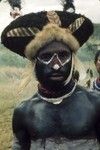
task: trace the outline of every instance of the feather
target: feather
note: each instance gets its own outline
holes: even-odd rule
[[[73,3],[74,3],[74,0],[61,0],[61,3],[63,7],[63,11],[67,11],[72,13],[75,12],[75,7]]]
[[[13,7],[19,7],[17,8],[21,9],[21,0],[7,0],[13,9],[15,8]]]

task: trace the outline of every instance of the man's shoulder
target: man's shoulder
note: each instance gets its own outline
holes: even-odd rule
[[[35,95],[30,98],[26,100],[21,101],[19,104],[18,103],[14,110],[14,112],[21,113],[22,114],[26,112],[29,110],[29,108],[30,108],[34,105],[39,102],[39,98],[38,97],[36,93]],[[26,111],[26,110],[27,110],[27,111]]]
[[[23,101],[18,104],[17,105],[14,109],[12,120],[13,120],[13,125],[16,126],[23,125],[25,120],[27,120],[29,118],[30,114],[34,113],[34,108],[33,107],[37,106],[34,104],[38,103],[39,99],[37,95],[35,95],[33,96],[29,99]]]
[[[89,90],[79,85],[79,86],[76,87],[76,93],[80,95],[82,98],[82,95],[85,95],[89,101],[93,104],[99,104],[100,106],[100,93],[98,93],[92,90]]]

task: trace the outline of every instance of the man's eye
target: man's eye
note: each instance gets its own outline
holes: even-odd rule
[[[65,60],[70,58],[71,56],[72,55],[68,52],[64,51],[65,52],[59,52],[59,54],[58,55],[61,60]]]
[[[58,54],[59,58],[67,57],[65,56],[67,55],[63,52],[61,52]]]
[[[39,58],[45,61],[49,61],[50,60],[52,56],[50,54],[46,53],[47,54],[42,54]]]

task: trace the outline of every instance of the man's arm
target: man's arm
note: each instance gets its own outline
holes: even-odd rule
[[[30,150],[30,141],[31,143],[30,137],[27,132],[27,129],[25,128],[24,119],[25,119],[23,110],[21,109],[23,108],[19,108],[15,109],[13,117],[12,125],[14,136],[13,144],[12,146],[12,150]]]

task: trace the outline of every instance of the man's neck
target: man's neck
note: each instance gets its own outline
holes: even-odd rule
[[[65,85],[66,84],[60,84],[62,85],[51,87],[53,88],[49,87],[46,87],[42,85],[39,84],[38,87],[38,93],[43,96],[49,98],[55,98],[60,97],[67,94],[71,92],[76,83],[71,79],[70,82]]]

